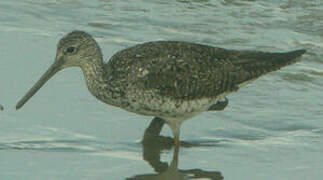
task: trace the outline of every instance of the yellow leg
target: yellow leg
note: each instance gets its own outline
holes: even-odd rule
[[[179,144],[176,144],[176,140],[175,139],[175,144],[173,158],[172,162],[170,166],[176,168],[177,168],[178,164],[178,160],[179,150]]]
[[[180,129],[180,124],[172,122],[168,122],[166,121],[170,128],[173,134],[174,138],[174,142],[175,146],[179,146],[180,142],[179,143]]]
[[[173,134],[174,138],[174,153],[173,160],[171,164],[171,166],[177,167],[178,163],[178,158],[180,142],[179,140],[180,134],[180,129],[181,121],[166,121],[170,128]]]
[[[175,146],[179,146],[180,144],[179,137],[177,136],[178,137],[174,137],[174,142]]]

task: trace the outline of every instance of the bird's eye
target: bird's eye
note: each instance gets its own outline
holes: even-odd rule
[[[75,51],[75,47],[68,47],[66,50],[67,53],[73,53]]]

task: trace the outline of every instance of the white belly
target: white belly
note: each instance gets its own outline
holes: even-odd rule
[[[178,99],[175,100],[171,98],[167,97],[161,97],[154,94],[146,94],[145,99],[141,96],[132,93],[132,96],[128,96],[129,101],[129,106],[123,108],[129,111],[139,114],[158,117],[166,119],[184,119],[182,120],[188,119],[202,112],[207,111],[209,107],[219,101],[223,100],[226,94],[224,94],[215,98],[204,98],[192,100]]]

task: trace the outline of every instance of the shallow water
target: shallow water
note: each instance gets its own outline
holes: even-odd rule
[[[0,113],[0,179],[123,179],[170,179],[189,178],[213,179],[321,179],[323,164],[323,43],[323,0],[294,0],[290,1],[264,0],[224,0],[220,1],[210,0],[147,1],[69,0],[24,0],[0,1],[0,104],[5,108]],[[140,143],[145,129],[152,118],[133,114],[98,102],[87,90],[80,69],[73,68],[60,72],[51,80],[19,111],[14,110],[15,103],[22,97],[54,60],[57,41],[65,34],[75,29],[85,30],[94,36],[102,48],[106,60],[117,51],[141,42],[157,40],[182,40],[235,49],[246,49],[268,51],[285,51],[304,48],[309,51],[299,63],[267,75],[229,96],[229,106],[222,112],[205,112],[182,125],[181,139],[194,145],[180,148],[178,169],[167,168],[173,157],[173,148],[156,141],[145,146]],[[161,132],[165,136],[171,136],[170,129],[166,128]]]

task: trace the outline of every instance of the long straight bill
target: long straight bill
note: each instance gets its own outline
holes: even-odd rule
[[[61,68],[60,68],[63,61],[61,60],[57,60],[59,61],[55,61],[50,67],[41,77],[36,83],[25,95],[17,104],[16,107],[17,110],[21,108],[38,90],[54,75],[58,72]]]

